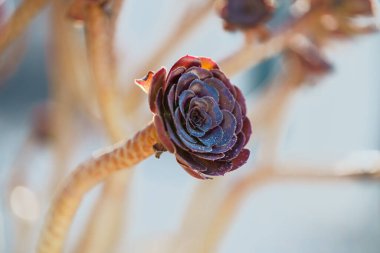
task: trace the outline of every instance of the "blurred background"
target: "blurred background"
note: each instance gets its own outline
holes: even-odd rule
[[[62,51],[73,47],[60,38],[61,28],[54,16],[60,8],[49,3],[32,21],[24,33],[16,38],[2,56],[0,83],[0,173],[1,177],[0,228],[0,252],[33,252],[48,204],[62,179],[80,163],[102,148],[114,142],[109,140],[94,98],[93,89],[86,86],[88,68],[76,69],[76,80],[60,64],[59,59],[69,61],[71,55]],[[322,49],[333,67],[332,72],[294,90],[285,106],[279,123],[275,150],[271,154],[271,162],[278,164],[308,164],[300,167],[302,172],[316,171],[330,172],[332,168],[359,168],[366,172],[380,161],[380,136],[380,34],[375,33],[334,42]],[[215,251],[224,252],[294,253],[298,252],[353,253],[380,253],[380,182],[369,177],[351,179],[299,179],[273,180],[251,189],[238,206],[236,212]],[[170,154],[165,154],[158,160],[151,158],[141,163],[134,169],[133,178],[125,189],[124,202],[118,202],[117,207],[126,212],[122,221],[121,238],[110,252],[169,252],[170,245],[177,241],[194,192],[202,183],[185,173]],[[131,87],[146,64],[186,15],[191,15],[203,1],[177,1],[173,0],[151,1],[128,0],[124,2],[117,23],[114,41],[118,66],[117,82],[123,96],[121,102],[133,99]],[[169,67],[180,57],[187,54],[205,56],[221,61],[244,45],[244,35],[239,31],[230,33],[223,30],[223,21],[213,9],[203,16],[199,24],[176,43],[154,68],[161,66]],[[240,87],[247,96],[247,104],[257,102],[274,83],[281,85],[281,77],[276,82],[276,77],[282,70],[283,58],[277,55],[230,78],[232,82]],[[67,244],[67,252],[81,252],[78,248],[92,210],[103,188],[99,186],[86,196],[76,217]],[[257,169],[261,157],[260,149],[265,141],[255,129],[255,115],[253,114],[253,131],[252,154],[248,164],[238,171],[227,175],[226,180],[213,195],[223,199],[223,194],[240,178]],[[122,124],[126,133],[133,133],[150,121],[147,103],[142,104],[133,123],[126,114]],[[74,65],[87,64],[82,25],[69,22],[71,29],[69,35],[76,40],[79,59]],[[4,24],[21,2],[8,0],[2,0],[0,24]],[[283,14],[291,1],[282,1],[268,27],[277,27],[284,23]],[[175,252],[187,252],[189,245],[201,243],[188,237],[178,244]],[[202,209],[213,208],[212,200],[210,206],[204,203]],[[83,90],[82,94],[73,94],[74,89]],[[221,210],[217,209],[209,211],[215,214]],[[144,96],[140,90],[132,91]]]

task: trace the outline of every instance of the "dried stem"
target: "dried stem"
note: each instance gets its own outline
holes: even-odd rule
[[[241,180],[231,187],[231,189],[224,198],[222,202],[218,207],[212,218],[211,225],[205,233],[204,244],[203,248],[201,252],[207,253],[214,252],[224,234],[227,230],[241,203],[245,198],[248,193],[252,190],[252,187],[257,187],[261,185],[266,182],[270,178],[272,174],[272,170],[268,168],[263,168],[255,171],[255,173],[251,173],[251,175],[243,177]]]
[[[209,223],[214,215],[214,208],[208,208],[211,207],[216,207],[221,200],[215,196],[220,196],[220,187],[223,186],[224,178],[218,178],[207,182],[199,182],[197,186],[196,186],[184,215],[185,219],[182,220],[182,223],[175,238],[170,248],[169,252],[179,252],[184,253],[189,252],[199,252],[202,246],[199,242],[199,238],[203,238],[207,229],[211,224]],[[209,196],[214,196],[213,199]],[[207,208],[203,207],[207,206]]]
[[[5,24],[5,25],[0,28],[0,54],[24,31],[31,21],[51,0],[24,0],[10,18]]]
[[[117,18],[121,9],[123,1],[117,0],[112,5],[114,11],[111,16],[111,20],[109,20],[104,11],[99,5],[90,5],[86,21],[87,33],[87,42],[95,80],[97,88],[98,102],[109,134],[112,140],[116,141],[122,138],[124,134],[120,121],[121,117],[117,117],[118,108],[115,83],[117,61],[114,50],[114,44]],[[76,250],[79,252],[110,252],[117,245],[117,241],[123,226],[122,218],[125,213],[125,207],[116,204],[124,203],[126,196],[129,183],[132,179],[132,175],[130,171],[126,171],[121,174],[112,176],[106,181],[101,195],[97,201],[90,215],[90,220]]]
[[[50,41],[51,49],[49,61],[49,71],[51,83],[50,87],[50,95],[52,99],[51,110],[48,114],[50,127],[52,134],[55,167],[50,179],[48,190],[46,192],[48,199],[51,199],[51,193],[56,190],[57,185],[67,172],[69,159],[72,148],[71,138],[73,130],[73,108],[74,94],[78,93],[76,78],[78,76],[75,67],[78,67],[77,59],[69,56],[78,55],[78,49],[73,49],[73,38],[70,33],[66,17],[63,12],[67,6],[61,1],[55,1],[52,3],[51,16]],[[80,66],[83,76],[84,74],[84,67]]]
[[[112,31],[113,39],[115,38],[115,34],[117,26],[117,22],[121,12],[122,8],[123,5],[126,4],[126,0],[114,0],[112,1],[112,5],[111,22],[111,26],[110,24]]]
[[[98,157],[93,158],[79,166],[75,172],[71,175],[57,195],[52,205],[44,227],[41,236],[38,248],[39,253],[47,253],[62,252],[63,244],[76,211],[82,199],[87,192],[114,172],[129,168],[150,156],[155,152],[152,147],[157,141],[157,133],[154,125],[152,122],[143,130],[137,133],[134,138],[114,146],[108,151]]]
[[[321,170],[322,166],[318,167],[293,164],[286,164],[273,166],[263,166],[254,170],[250,174],[234,184],[231,189],[216,210],[218,210],[213,217],[212,225],[206,233],[207,237],[204,238],[205,246],[202,252],[215,252],[220,241],[229,227],[246,196],[259,186],[275,181],[291,180],[324,182],[325,181],[337,181],[348,180],[369,179],[380,180],[380,162],[370,169],[373,173],[362,172],[361,168],[353,169],[346,174],[338,173],[335,166],[323,166],[323,170]]]
[[[128,201],[126,201],[133,176],[133,170],[127,170],[125,171],[121,171],[107,179],[103,187],[101,194],[98,198],[89,216],[88,222],[84,231],[74,252],[81,253],[114,252],[118,244],[125,225],[124,222],[124,217],[128,216]]]
[[[109,30],[109,21],[102,7],[97,4],[89,4],[86,15],[86,39],[89,59],[95,86],[99,106],[104,123],[113,141],[117,141],[124,136],[122,129],[122,125],[118,116],[118,111],[117,96],[115,95],[114,78],[112,68],[112,48]]]

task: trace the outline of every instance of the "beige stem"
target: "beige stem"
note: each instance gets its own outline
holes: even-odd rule
[[[231,189],[224,198],[221,204],[217,208],[210,227],[205,231],[204,246],[201,252],[208,253],[212,252],[216,252],[216,248],[218,244],[234,218],[236,213],[242,202],[250,191],[253,186],[257,187],[264,183],[271,177],[272,173],[272,169],[265,167],[248,176],[242,178],[242,180],[233,185]]]
[[[97,95],[99,104],[107,131],[112,140],[116,141],[123,138],[124,132],[117,112],[119,108],[118,104],[115,83],[117,72],[117,60],[115,56],[114,45],[117,18],[120,12],[123,1],[119,0],[113,2],[113,11],[110,20],[102,8],[97,5],[92,6],[88,9],[86,23],[87,32],[86,36],[89,56],[92,67],[95,84],[97,88]],[[119,204],[125,202],[126,196],[128,192],[128,188],[133,175],[133,171],[124,171],[120,173],[113,175],[106,180],[103,190],[90,214],[90,219],[75,251],[83,253],[112,252],[115,248],[124,225],[123,219],[126,215],[126,206]]]
[[[111,150],[80,165],[68,179],[56,197],[51,207],[42,232],[38,247],[38,253],[51,253],[62,252],[63,248],[63,244],[77,209],[82,199],[87,192],[114,172],[129,168],[150,156],[155,152],[152,147],[157,141],[157,134],[155,126],[152,122],[143,130],[137,133],[132,139],[114,146]]]
[[[42,10],[44,6],[48,4],[52,0],[24,0],[10,18],[5,24],[5,25],[0,28],[0,54],[12,43],[14,39],[18,37],[29,24],[32,19]]]
[[[97,4],[89,4],[86,14],[86,39],[91,70],[100,110],[105,126],[113,141],[118,141],[123,136],[122,125],[118,116],[119,109],[117,102],[117,98],[114,87],[114,78],[112,68],[112,54],[111,35],[109,29],[109,21],[101,6]]]
[[[283,51],[286,46],[294,35],[292,32],[285,32],[273,37],[267,41],[259,44],[246,44],[240,49],[224,59],[219,63],[220,67],[227,76],[231,76],[239,73],[244,71],[260,62],[265,59],[269,58]]]

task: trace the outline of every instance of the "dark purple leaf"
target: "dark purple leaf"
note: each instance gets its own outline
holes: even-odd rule
[[[182,125],[184,121],[181,116],[179,108],[177,108],[175,112],[174,119],[174,123],[176,130],[177,134],[181,141],[185,143],[185,141],[188,142],[195,144],[197,143],[197,140],[190,136]]]
[[[187,130],[190,134],[191,135],[195,137],[200,137],[204,136],[205,132],[204,130],[198,128],[191,123],[190,116],[191,112],[187,115],[186,122],[186,128]],[[211,118],[206,113],[201,111],[201,114],[205,114],[203,115],[205,122],[202,124],[211,126],[212,122]]]
[[[174,70],[169,72],[166,82],[165,89],[167,88],[167,84],[173,84],[177,83],[179,78],[186,70],[187,69],[183,67],[179,67]]]
[[[250,138],[252,133],[252,129],[250,120],[247,118],[246,117],[243,121],[243,123],[242,134],[243,132],[245,136],[245,140],[244,147],[247,144]]]
[[[173,85],[170,89],[169,93],[168,93],[166,102],[167,102],[170,112],[173,116],[174,112],[175,109],[173,108],[175,107],[174,103],[175,97],[174,98],[175,93],[176,85]]]
[[[235,86],[234,89],[235,87],[236,96],[236,100],[239,104],[241,107],[242,115],[246,115],[247,111],[245,99],[240,89],[239,88]]]
[[[193,80],[197,79],[197,77],[195,74],[191,73],[184,73],[179,79],[177,84],[177,88],[175,96],[177,99],[183,91],[188,89],[190,85]]]
[[[151,84],[148,95],[149,101],[150,110],[154,113],[157,113],[157,109],[155,105],[155,99],[157,96],[159,89],[162,88],[165,82],[166,72],[165,68],[162,68],[153,76]]]
[[[235,134],[228,143],[221,145],[213,147],[212,151],[210,152],[213,153],[224,153],[231,149],[235,144],[237,141],[237,137]]]
[[[225,155],[222,153],[217,154],[209,153],[198,153],[194,152],[194,156],[198,157],[199,158],[208,160],[213,161],[217,161],[215,160],[222,159]]]
[[[212,77],[212,73],[209,71],[205,69],[198,67],[192,67],[190,68],[185,72],[190,73],[194,73],[199,79],[204,80],[204,79]]]
[[[203,137],[199,137],[198,139],[206,146],[211,147],[215,145],[222,139],[223,135],[223,129],[219,126],[216,127],[208,131]]]
[[[184,67],[187,69],[188,69],[194,66],[196,67],[200,67],[201,66],[201,62],[199,58],[187,55],[181,58],[174,64],[170,70],[170,72],[171,72],[179,67]]]
[[[217,90],[213,87],[202,81],[198,79],[192,81],[189,87],[189,90],[191,90],[199,97],[209,96],[213,98],[218,104],[219,100],[219,95]]]
[[[169,152],[174,153],[175,149],[173,143],[171,142],[164,125],[160,116],[156,115],[154,117],[154,123],[156,127],[159,139],[161,143]]]
[[[236,126],[236,120],[232,113],[226,110],[222,110],[223,116],[223,120],[220,126],[221,126],[224,132],[223,137],[219,143],[216,145],[220,146],[226,143],[229,143],[231,139],[235,134]]]
[[[243,121],[242,117],[243,119],[241,108],[242,107],[238,104],[240,103],[235,103],[235,107],[232,113],[234,114],[232,115],[234,115],[237,122],[236,128],[235,132],[238,133],[242,130],[243,125]]]
[[[187,110],[187,106],[189,106],[190,102],[189,102],[191,98],[192,98],[196,95],[195,94],[193,91],[189,90],[186,90],[182,92],[179,98],[179,107],[182,114],[185,117]]]
[[[237,141],[233,147],[228,151],[225,153],[225,157],[221,160],[225,161],[229,161],[237,157],[242,149],[243,149],[245,141],[246,141],[245,137],[243,133],[239,133],[237,136]]]
[[[201,98],[208,104],[207,112],[210,116],[212,120],[212,124],[211,128],[216,127],[214,126],[220,125],[223,119],[223,114],[218,105],[216,101],[211,97],[206,96],[206,97]]]
[[[218,89],[217,90],[219,94],[219,104],[221,108],[229,111],[232,111],[234,107],[235,101],[235,100],[232,94],[229,90],[223,83],[223,82],[216,78],[208,78],[210,79],[205,79],[205,82],[216,89]]]
[[[247,149],[243,149],[237,157],[233,160],[232,161],[232,169],[229,171],[232,171],[242,166],[246,163],[249,158],[250,154],[250,151]]]

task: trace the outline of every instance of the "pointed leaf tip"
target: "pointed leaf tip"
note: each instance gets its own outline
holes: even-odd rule
[[[154,74],[154,72],[150,71],[149,71],[147,75],[144,78],[140,79],[135,79],[135,83],[146,93],[149,93],[149,91],[152,81]]]

